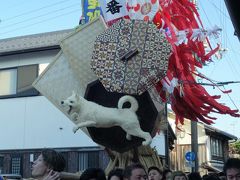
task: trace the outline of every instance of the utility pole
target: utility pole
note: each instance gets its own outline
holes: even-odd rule
[[[198,126],[197,128],[198,124],[196,121],[191,120],[191,151],[195,154],[195,158],[194,165],[192,168],[192,172],[198,172],[199,167],[198,162]]]

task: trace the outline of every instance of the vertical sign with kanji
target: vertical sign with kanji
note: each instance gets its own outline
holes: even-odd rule
[[[99,0],[103,14],[104,18],[107,22],[113,20],[127,15],[127,11],[125,3],[125,0]]]
[[[83,0],[83,15],[85,19],[85,23],[89,22],[90,21],[91,21],[99,16],[100,16],[101,12],[101,8],[98,0]]]

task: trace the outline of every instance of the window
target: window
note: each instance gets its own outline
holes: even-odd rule
[[[20,97],[37,95],[39,94],[37,90],[35,90],[32,86],[33,81],[37,78],[38,74],[38,65],[29,65],[27,66],[22,66],[9,69],[6,69],[0,70],[0,85],[1,83],[0,90],[0,98]]]
[[[211,153],[212,159],[217,160],[222,160],[223,158],[223,151],[222,140],[215,138],[211,137]]]
[[[13,158],[12,156],[11,163],[11,173],[14,174],[21,174],[21,157],[19,156],[14,156]]]
[[[4,173],[3,172],[4,158],[3,156],[0,156],[0,174]]]
[[[86,169],[86,168],[93,167],[99,167],[99,151],[94,151],[90,152],[80,152],[79,155],[79,171],[82,171]]]
[[[17,94],[16,93],[17,77],[17,70],[15,67],[14,69],[10,69],[2,70],[0,72],[0,85],[1,83],[0,90],[0,96],[9,95]]]

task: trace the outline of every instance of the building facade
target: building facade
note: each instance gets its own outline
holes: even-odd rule
[[[198,122],[197,125],[197,137],[198,152],[197,154],[199,170],[198,170],[201,174],[205,174],[215,172],[222,172],[224,163],[229,157],[229,141],[236,140],[237,137],[213,127],[213,126],[208,125]],[[171,153],[171,168],[174,170],[181,170],[185,172],[191,172],[191,169],[194,164],[186,159],[186,153],[191,152],[191,121],[186,119],[183,126],[179,124],[176,128],[174,121],[174,116],[171,112],[169,115],[169,121],[174,130],[177,138],[175,142],[175,146],[173,151]]]

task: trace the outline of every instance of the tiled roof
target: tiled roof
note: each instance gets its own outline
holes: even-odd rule
[[[224,131],[218,129],[212,126],[204,124],[205,130],[207,130],[211,132],[218,133],[216,134],[222,135],[229,139],[230,140],[235,140],[239,139],[235,136]]]
[[[5,39],[0,40],[0,53],[4,53],[20,51],[26,50],[33,49],[48,47],[55,46],[59,45],[60,40],[61,40],[72,32],[73,32],[73,29],[68,29],[70,30],[66,30],[51,32],[44,33],[31,35],[17,37]]]

